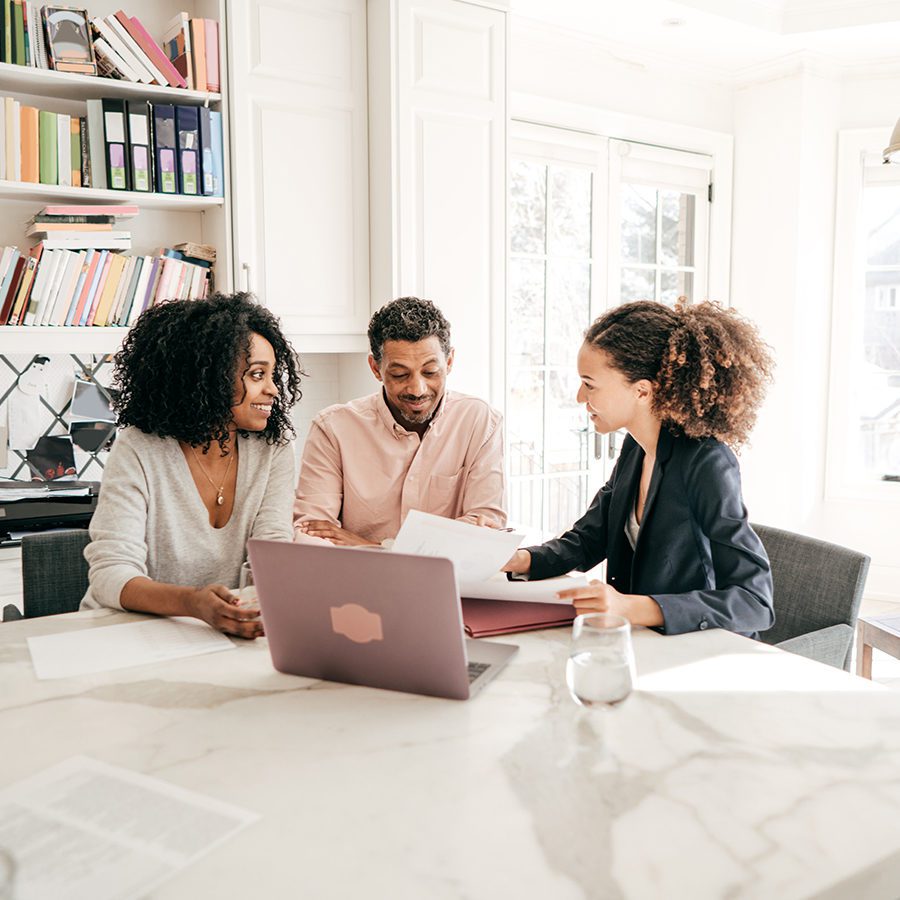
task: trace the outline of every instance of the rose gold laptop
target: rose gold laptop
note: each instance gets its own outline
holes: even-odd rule
[[[280,672],[360,685],[456,699],[468,699],[488,682],[517,650],[517,646],[464,639],[459,597],[453,565],[446,559],[395,554],[387,551],[340,548],[251,539],[247,545],[272,662]]]

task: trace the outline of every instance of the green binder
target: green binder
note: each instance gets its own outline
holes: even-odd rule
[[[57,113],[41,109],[39,116],[39,148],[40,182],[45,184],[58,185],[58,168]]]

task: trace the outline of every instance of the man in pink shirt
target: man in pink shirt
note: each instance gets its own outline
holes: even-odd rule
[[[376,312],[369,323],[370,368],[382,387],[376,394],[325,409],[314,419],[304,448],[294,506],[294,535],[306,534],[346,546],[376,544],[395,537],[410,508],[493,527],[505,526],[502,420],[500,414],[480,399],[446,390],[446,380],[453,363],[449,324],[433,303],[413,297],[395,299]]]

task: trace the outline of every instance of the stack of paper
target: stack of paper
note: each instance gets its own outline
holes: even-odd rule
[[[523,539],[522,534],[477,526],[461,521],[444,518],[416,510],[410,510],[392,547],[392,552],[448,558],[454,565],[461,597],[468,598],[563,604],[570,605],[570,601],[560,600],[556,595],[557,591],[586,585],[586,579],[569,577],[530,582],[510,581],[499,571],[512,556]]]

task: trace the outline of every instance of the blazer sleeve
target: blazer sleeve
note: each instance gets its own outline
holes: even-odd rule
[[[618,466],[618,461],[609,480],[596,495],[584,515],[576,521],[572,528],[557,538],[538,546],[525,548],[531,553],[531,566],[526,580],[540,580],[565,574],[573,570],[587,571],[606,559],[607,553],[609,509]]]
[[[321,419],[317,418],[312,424],[304,446],[293,508],[293,524],[295,539],[303,533],[298,530],[302,522],[312,520],[325,520],[339,526],[343,500],[343,475],[340,449],[332,433],[326,429]]]
[[[714,588],[678,593],[652,595],[664,615],[663,633],[677,634],[717,627],[737,632],[750,633],[766,630],[774,623],[772,578],[768,558],[760,540],[750,527],[742,497],[739,466],[731,450],[716,441],[703,444],[684,472],[684,482],[694,521],[696,539],[705,544],[712,567],[709,579]]]

